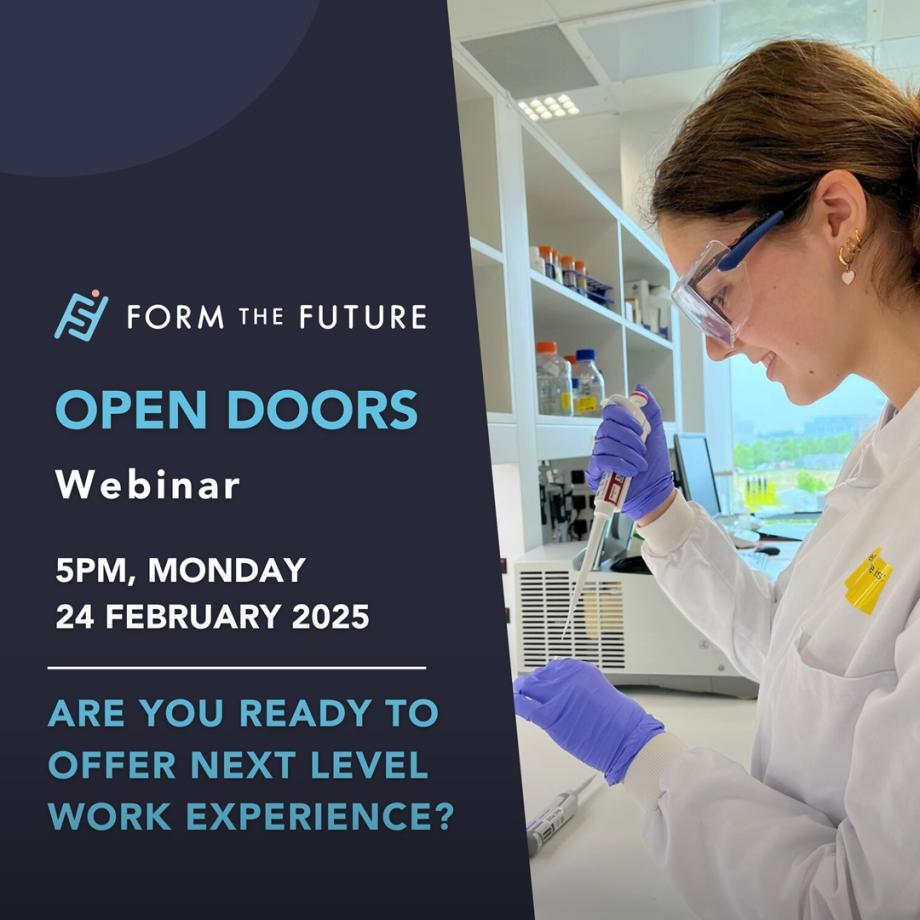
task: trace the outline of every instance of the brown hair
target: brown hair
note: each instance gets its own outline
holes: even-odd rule
[[[906,95],[867,62],[837,46],[816,41],[786,40],[763,45],[729,69],[708,98],[685,119],[667,156],[657,168],[651,198],[652,217],[755,218],[786,206],[833,168],[848,170],[860,181],[869,201],[869,225],[862,233],[884,241],[875,247],[878,290],[888,292],[907,285],[920,292],[920,217],[917,152],[920,141],[920,98]],[[783,221],[790,224],[805,211],[805,195]]]

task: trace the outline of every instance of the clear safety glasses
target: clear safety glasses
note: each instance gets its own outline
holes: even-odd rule
[[[672,291],[672,299],[691,322],[709,336],[729,347],[733,346],[737,337],[750,315],[753,303],[744,259],[753,247],[795,206],[812,191],[810,187],[786,207],[758,220],[745,230],[743,234],[730,244],[714,241],[709,242],[697,259],[678,281]]]

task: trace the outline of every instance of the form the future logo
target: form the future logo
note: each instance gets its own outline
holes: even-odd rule
[[[108,296],[100,296],[100,289],[92,289],[90,298],[77,292],[73,293],[54,333],[54,339],[60,339],[65,332],[70,335],[84,342],[89,342],[93,336],[108,302]]]

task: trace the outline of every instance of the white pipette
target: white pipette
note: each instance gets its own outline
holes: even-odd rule
[[[526,829],[528,850],[530,858],[534,857],[549,839],[561,830],[576,814],[578,806],[578,797],[595,778],[596,774],[591,776],[574,790],[569,790],[562,793],[536,818],[528,824]]]
[[[594,515],[585,553],[575,582],[565,626],[561,638],[564,640],[573,622],[575,610],[582,595],[588,574],[595,569],[606,527],[612,516],[622,508],[632,479],[616,473],[607,473],[602,477],[595,496]],[[637,389],[629,397],[614,395],[607,398],[601,405],[617,404],[627,409],[642,426],[641,440],[645,443],[651,427],[642,410],[648,403],[647,397]]]

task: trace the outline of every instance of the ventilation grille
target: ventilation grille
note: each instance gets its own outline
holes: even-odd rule
[[[573,626],[563,638],[574,579],[568,571],[521,571],[518,582],[520,606],[520,636],[523,666],[527,669],[540,667],[557,657],[576,657],[594,664],[604,671],[625,671],[625,655],[623,586],[621,581],[589,579],[575,612]]]
[[[466,40],[463,44],[473,57],[516,99],[553,94],[581,88],[597,86],[597,81],[561,30],[555,25],[547,25],[483,38]]]

